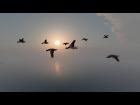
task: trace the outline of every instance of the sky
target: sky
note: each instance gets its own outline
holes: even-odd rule
[[[140,51],[140,34],[139,36],[140,30],[140,13],[0,13],[0,87],[0,91],[25,92],[23,91],[32,92],[32,91],[39,92],[59,92],[63,91],[74,92],[78,91],[85,92],[101,92],[116,91],[114,92],[123,91],[140,91],[140,65],[139,61],[140,59],[139,55]],[[75,50],[66,50],[64,45],[61,43],[66,42],[72,42],[72,40],[76,40],[76,45],[79,48]],[[113,54],[120,55],[120,63],[116,62],[114,59],[110,59],[106,58],[109,54]],[[44,51],[49,48],[54,48],[58,49],[55,53],[53,58],[51,58],[49,52]],[[18,38],[24,37],[26,43],[22,44],[17,44]],[[49,45],[43,45],[41,44],[44,39],[48,39]],[[107,39],[103,39],[103,34],[110,34],[110,37]],[[53,43],[58,40],[61,45],[57,46]],[[87,42],[80,40],[84,37],[88,38]]]

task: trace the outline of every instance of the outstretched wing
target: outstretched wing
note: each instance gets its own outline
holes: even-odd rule
[[[45,50],[48,51],[50,51],[50,49]]]
[[[85,40],[85,38],[80,39],[83,40]]]
[[[63,45],[66,45],[66,43],[63,43]]]
[[[118,57],[114,57],[115,60],[119,62],[120,62],[119,58]]]
[[[25,43],[26,42],[23,37],[20,41],[20,42]]]
[[[21,40],[20,38],[18,42],[17,40],[17,43],[25,43],[26,41],[25,42],[23,37]]]
[[[85,39],[86,42],[88,39]]]
[[[71,44],[70,43],[69,48],[73,48],[76,41],[77,40],[73,40]]]
[[[67,41],[66,44],[69,44]]]
[[[65,42],[67,43],[63,43],[65,46],[70,43]]]
[[[81,39],[87,41],[89,39],[86,38]]]
[[[112,56],[113,55],[109,55],[105,58],[111,58]]]
[[[104,35],[105,38],[108,38],[109,36],[109,34]]]
[[[45,41],[40,44],[48,44],[47,40],[43,40]]]

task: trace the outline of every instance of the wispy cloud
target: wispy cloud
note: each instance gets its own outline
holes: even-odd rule
[[[104,22],[105,25],[109,25],[109,23],[108,22]]]
[[[118,39],[127,41],[132,42],[139,42],[140,37],[139,32],[140,34],[140,14],[138,13],[97,13],[98,16],[103,16],[111,25],[112,32],[116,33]]]

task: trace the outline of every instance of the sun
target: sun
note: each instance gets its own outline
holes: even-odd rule
[[[57,42],[56,40],[54,44],[58,46],[60,45],[60,41],[57,40]]]

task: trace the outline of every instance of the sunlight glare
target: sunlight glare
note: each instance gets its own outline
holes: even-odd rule
[[[60,45],[60,41],[56,40],[58,41],[55,41],[55,45],[59,46]]]

